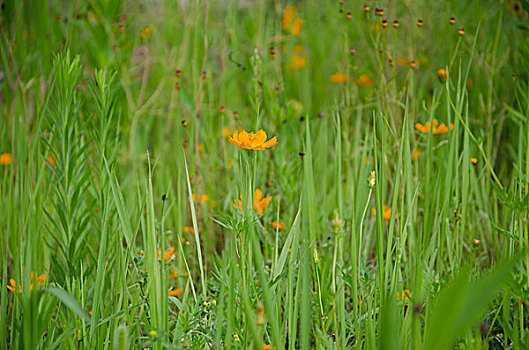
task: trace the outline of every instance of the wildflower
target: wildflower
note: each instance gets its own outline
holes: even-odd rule
[[[194,233],[194,228],[191,226],[184,226],[183,230],[185,234],[186,233]]]
[[[437,76],[440,82],[444,84],[446,81],[448,77],[448,73],[446,69],[438,69],[436,73],[437,73]]]
[[[261,129],[255,133],[249,133],[243,130],[241,132],[235,131],[232,137],[229,137],[229,142],[232,144],[237,146],[242,149],[260,150],[264,150],[273,146],[277,144],[277,137],[275,136],[266,142],[267,136],[266,132]]]
[[[234,334],[233,337],[236,342],[240,342],[240,339],[238,335],[236,334]]]
[[[4,154],[0,154],[0,165],[10,165],[12,162],[12,155],[9,153],[2,153]]]
[[[350,48],[350,52],[353,56],[356,52],[356,49],[353,47]]]
[[[370,6],[368,4],[364,4],[364,7],[363,8],[365,12],[368,12],[370,10]]]
[[[209,200],[209,196],[205,194],[202,194],[200,197],[200,202],[203,203],[208,202]]]
[[[375,15],[379,16],[383,16],[384,14],[384,10],[380,8],[376,8],[375,11]]]
[[[224,106],[220,106],[219,108],[219,112],[222,113],[226,112],[225,111],[225,107]]]
[[[267,208],[270,201],[272,200],[272,196],[268,196],[264,198],[263,197],[262,191],[260,189],[256,189],[253,196],[254,208],[260,216],[263,215],[263,210]],[[241,195],[239,200],[234,200],[234,202],[233,206],[236,210],[238,208],[240,213],[242,214],[242,195]],[[248,199],[247,208],[248,210],[249,208],[249,201]]]
[[[37,274],[32,271],[31,270],[30,277],[30,291],[33,291],[34,287],[34,282],[38,283],[37,284],[37,288],[41,286],[42,286],[43,282],[47,279],[47,275],[43,275],[37,276]],[[7,285],[7,287],[11,292],[15,292],[17,288],[17,284],[15,280],[14,279],[10,279],[10,284]],[[22,294],[22,288],[21,284],[18,284],[18,292]]]
[[[406,289],[405,289],[400,292],[397,292],[397,300],[400,301],[405,301],[410,300],[411,297],[413,292]],[[407,306],[408,306],[408,303],[404,304]]]
[[[295,70],[293,69],[297,69],[305,67],[306,63],[306,58],[302,56],[296,55],[295,55],[291,57],[289,68]]]
[[[384,220],[390,220],[391,218],[391,216],[392,208],[389,208],[385,205],[383,205],[383,215],[382,215]],[[375,208],[373,208],[372,211],[375,217],[375,221],[376,220],[376,216],[377,212]],[[395,219],[397,216],[398,215],[395,215]]]
[[[422,154],[423,153],[419,150],[415,150],[411,152],[411,159],[414,160],[418,159]]]
[[[479,247],[480,245],[480,240],[476,239],[474,239],[473,242],[474,247]]]
[[[399,26],[400,25],[398,20],[394,20],[393,25],[394,28],[398,28]]]
[[[284,229],[284,224],[280,222],[276,221],[273,221],[272,225],[273,229],[281,231]]]
[[[148,25],[141,30],[139,34],[140,39],[146,39],[150,38],[153,34],[154,32],[154,28],[152,25]]]
[[[368,186],[372,188],[374,188],[375,184],[375,172],[373,171],[371,171],[368,181]]]
[[[415,68],[417,66],[417,62],[414,60],[413,59],[410,63],[410,68]]]
[[[223,129],[222,132],[222,136],[225,137],[226,137],[230,136],[231,132],[230,128],[227,127]]]
[[[55,167],[55,163],[56,157],[54,153],[52,151],[46,158],[46,159],[51,165],[51,166]]]
[[[164,256],[163,261],[172,259],[176,255],[175,250],[175,248],[171,246],[164,252]],[[161,249],[158,249],[157,252],[157,259],[160,260],[161,260]]]
[[[443,123],[439,124],[439,123],[434,117],[433,122],[433,128],[432,130],[433,134],[440,134],[448,132],[448,127]],[[423,127],[423,125],[417,122],[415,126],[417,130],[424,134],[429,134],[431,129],[431,124],[430,122],[426,122]],[[452,122],[450,125],[450,130],[453,130],[454,126]]]
[[[519,16],[521,15],[523,11],[523,7],[522,6],[519,2],[515,1],[511,1],[508,5],[508,9],[511,14],[515,16]]]
[[[397,58],[397,64],[400,66],[409,66],[409,62],[410,62],[408,58],[404,58],[400,57],[402,58]]]
[[[423,23],[422,19],[418,19],[417,21],[417,25],[418,27],[422,27],[423,25]]]
[[[464,35],[464,29],[462,28],[461,27],[458,31],[458,33],[460,36]]]
[[[388,21],[385,19],[383,19],[381,24],[383,28],[386,28],[388,24]]]
[[[180,288],[176,289],[170,288],[168,293],[168,297],[169,296],[175,297],[181,294],[183,290],[184,289]]]
[[[271,350],[271,345],[269,344],[263,344],[262,347],[263,350]]]
[[[299,54],[303,52],[303,46],[299,44],[295,45],[293,49],[294,53]]]
[[[282,22],[282,28],[286,31],[289,29],[293,18],[296,16],[297,12],[297,8],[293,6],[292,6],[285,8],[283,15]]]
[[[476,158],[470,158],[470,163],[471,161],[472,165],[476,166],[478,161],[478,159]]]
[[[301,27],[303,23],[303,21],[300,17],[296,17],[293,22],[291,31],[294,36],[299,36],[301,33]]]
[[[451,25],[455,24],[455,18],[453,17],[452,16],[449,20],[449,22]]]
[[[173,273],[168,276],[168,278],[171,282],[171,280],[176,280],[178,277],[179,276],[176,270],[174,269],[173,268]]]
[[[361,74],[359,77],[353,80],[354,84],[361,87],[370,87],[374,86],[374,81],[366,74]]]
[[[336,83],[344,83],[346,82],[348,78],[347,75],[344,74],[340,72],[338,72],[330,76],[330,78],[331,82]]]

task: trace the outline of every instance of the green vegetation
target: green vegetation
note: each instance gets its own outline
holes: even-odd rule
[[[388,1],[361,3],[348,0],[287,2],[258,0],[198,1],[63,0],[5,1],[1,6],[0,75],[0,349],[126,349],[130,348],[175,349],[524,349],[529,347],[529,64],[528,1]]]

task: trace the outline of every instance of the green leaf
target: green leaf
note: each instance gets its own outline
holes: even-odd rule
[[[68,294],[64,289],[57,287],[50,287],[45,290],[55,296],[73,312],[82,319],[86,321],[90,321],[90,316],[82,307],[75,298]]]

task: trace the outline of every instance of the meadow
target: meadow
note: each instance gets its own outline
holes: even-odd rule
[[[3,0],[0,9],[0,349],[529,349],[529,13],[528,0],[409,1],[163,0]]]

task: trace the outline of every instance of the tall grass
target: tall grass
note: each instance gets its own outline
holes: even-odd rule
[[[0,349],[72,348],[363,349],[527,348],[528,344],[529,300],[529,150],[528,37],[524,26],[529,2],[493,2],[484,7],[482,2],[367,2],[367,7],[351,2],[187,1],[144,2],[95,0],[88,2],[4,2],[2,10],[0,54],[1,123],[0,132],[0,230],[1,234]],[[280,142],[267,150],[243,150],[227,140],[237,129],[255,132],[261,129]]]

